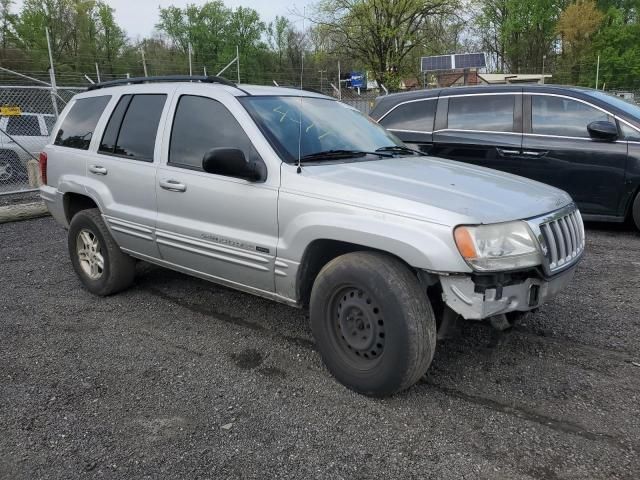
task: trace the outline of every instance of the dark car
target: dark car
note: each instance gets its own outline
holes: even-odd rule
[[[630,217],[640,229],[640,107],[600,91],[586,88],[537,85],[466,87],[417,91],[379,97],[370,116],[407,143],[428,154],[470,163],[516,174],[558,187],[568,192],[579,206],[586,220],[621,222]]]

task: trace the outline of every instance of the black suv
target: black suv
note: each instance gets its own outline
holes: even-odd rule
[[[402,140],[429,154],[484,166],[516,174],[558,187],[568,192],[577,203],[586,220],[621,222],[631,217],[640,229],[640,107],[600,91],[587,88],[534,85],[448,88],[402,93],[379,97],[370,116]]]

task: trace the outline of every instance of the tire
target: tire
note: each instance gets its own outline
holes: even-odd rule
[[[425,374],[433,358],[436,342],[436,323],[434,314],[424,289],[410,270],[400,261],[387,255],[375,252],[356,252],[343,255],[331,261],[321,270],[313,286],[310,302],[310,318],[312,331],[322,358],[328,369],[338,381],[356,392],[377,397],[388,396],[412,386]]]
[[[637,229],[640,230],[640,191],[636,196],[632,208],[632,218]]]
[[[122,252],[109,232],[98,209],[88,209],[78,212],[72,219],[68,234],[68,248],[73,267],[86,289],[92,293],[101,296],[107,296],[121,291],[127,288],[132,284],[135,274],[135,260]]]

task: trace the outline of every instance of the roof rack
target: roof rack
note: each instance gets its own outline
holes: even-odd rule
[[[120,79],[93,84],[88,87],[88,90],[93,90],[121,85],[150,83],[173,82],[190,82],[213,83],[217,83],[223,85],[230,86],[238,88],[235,83],[222,77],[216,76],[199,76],[177,75],[168,75],[166,76],[136,77]]]

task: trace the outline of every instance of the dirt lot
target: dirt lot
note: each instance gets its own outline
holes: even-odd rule
[[[588,229],[588,252],[570,289],[495,343],[487,327],[467,323],[460,338],[441,343],[427,378],[410,391],[386,400],[371,400],[348,391],[330,378],[314,349],[305,315],[300,311],[141,263],[135,287],[108,299],[95,298],[82,289],[67,258],[65,232],[49,218],[0,225],[0,479],[74,478],[430,478],[581,479],[640,478],[640,235],[622,228],[592,227]]]

